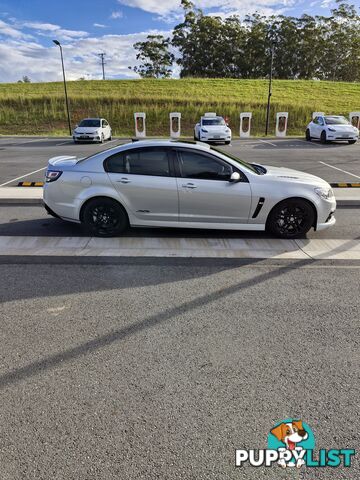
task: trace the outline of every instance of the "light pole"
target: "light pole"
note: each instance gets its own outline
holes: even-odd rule
[[[269,126],[270,104],[272,93],[272,78],[273,66],[273,62],[274,50],[272,45],[271,48],[271,60],[270,65],[269,84],[268,99],[267,106],[266,121],[265,136],[269,135],[268,134]]]
[[[70,137],[72,134],[71,124],[69,108],[69,103],[67,93],[66,81],[64,65],[62,49],[62,47],[59,41],[57,40],[53,40],[53,43],[58,46],[59,46],[60,50],[62,66],[63,76],[64,87],[66,104],[67,112],[68,124]]]

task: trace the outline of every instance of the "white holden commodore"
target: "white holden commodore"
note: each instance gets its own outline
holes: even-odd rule
[[[313,139],[318,139],[324,144],[330,141],[346,141],[350,144],[355,144],[359,137],[359,130],[350,123],[344,116],[328,115],[318,115],[307,125],[306,134],[306,140],[310,141]]]
[[[334,225],[336,203],[332,189],[326,181],[310,174],[289,169],[248,163],[234,156],[204,144],[154,140],[128,143],[82,159],[66,156],[49,159],[44,190],[44,206],[50,214],[68,221],[82,223],[94,234],[100,236],[111,236],[120,234],[129,226],[223,229],[260,231],[267,230],[278,237],[290,239],[304,236],[311,228],[322,230]]]
[[[103,118],[86,118],[81,121],[76,127],[73,132],[73,139],[75,143],[83,141],[90,142],[88,141],[102,143],[106,140],[112,140],[112,131],[110,126],[107,120]]]

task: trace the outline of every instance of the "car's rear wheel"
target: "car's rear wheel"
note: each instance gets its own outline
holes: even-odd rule
[[[128,218],[126,213],[122,206],[117,202],[109,198],[104,197],[100,197],[91,200],[86,203],[83,209],[81,217],[83,223],[90,231],[90,232],[96,236],[105,237],[109,237],[117,235],[123,232],[128,226]]]
[[[355,144],[356,142],[356,140],[349,140],[348,143],[351,144]]]
[[[291,199],[285,200],[276,205],[270,213],[267,223],[267,229],[276,236],[285,239],[292,239],[302,237],[304,237],[313,225],[314,224],[315,216],[313,208],[306,200],[296,199]]]
[[[306,141],[311,141],[312,139],[311,135],[310,134],[310,129],[307,129],[306,132],[306,136],[305,134]]]
[[[322,144],[326,144],[327,142],[327,136],[325,131],[322,131],[320,138],[320,140]]]

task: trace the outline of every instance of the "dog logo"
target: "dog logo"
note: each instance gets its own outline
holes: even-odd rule
[[[283,468],[292,467],[300,468],[303,466],[307,468],[330,467],[334,468],[343,466],[350,469],[352,460],[356,453],[355,449],[350,448],[324,449],[320,449],[315,452],[315,437],[310,427],[303,420],[290,418],[277,423],[270,430],[268,434],[268,445],[266,449],[262,448],[258,449],[251,448],[246,449],[242,448],[235,450],[235,466],[240,468],[246,463],[253,467],[275,467],[279,466]]]
[[[270,430],[268,441],[268,448],[276,448],[281,453],[287,451],[292,453],[290,462],[286,460],[287,456],[282,454],[277,464],[283,468],[296,466],[298,468],[305,464],[305,460],[306,450],[310,449],[314,450],[315,442],[313,434],[309,426],[300,419],[289,419],[279,423]]]

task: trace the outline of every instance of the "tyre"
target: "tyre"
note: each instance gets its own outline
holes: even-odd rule
[[[81,221],[90,231],[90,232],[96,236],[105,237],[109,237],[117,235],[123,232],[129,226],[127,214],[121,205],[117,202],[109,198],[103,197],[95,198],[87,202],[84,207],[81,216]]]
[[[312,138],[310,134],[310,130],[308,129],[307,128],[305,136],[306,140],[307,141],[311,141]]]
[[[314,211],[310,203],[304,200],[297,198],[285,200],[276,205],[270,213],[268,218],[266,227],[271,233],[280,238],[289,239],[304,237],[313,225],[314,224],[315,216]]]
[[[351,144],[355,144],[356,142],[356,140],[349,140],[348,142],[351,146]]]
[[[197,141],[198,140],[196,136],[196,134],[194,131],[194,141]]]
[[[103,133],[101,134],[100,143],[104,144],[103,143],[105,142],[105,138]]]
[[[225,141],[225,145],[229,145],[231,142],[232,141]]]
[[[326,132],[324,131],[322,131],[320,138],[320,140],[322,144],[326,144],[327,143],[327,139]]]

